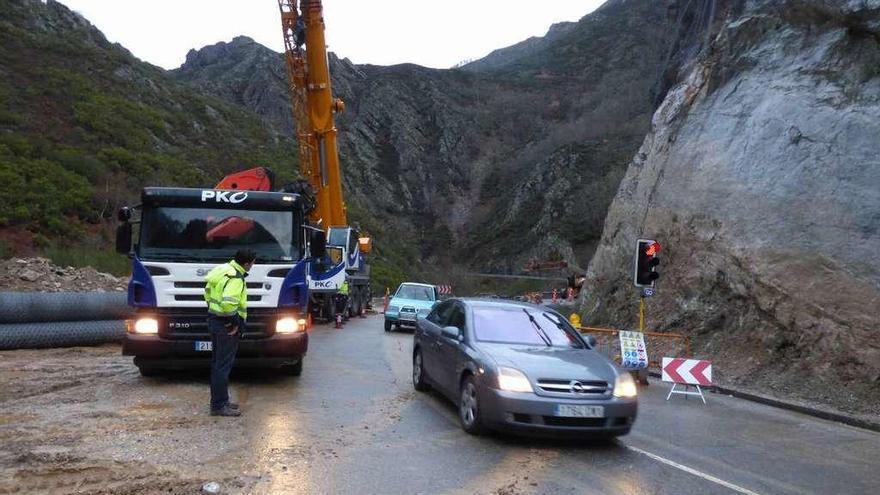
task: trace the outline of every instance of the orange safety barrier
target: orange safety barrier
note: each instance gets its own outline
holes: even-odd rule
[[[671,357],[692,358],[690,337],[682,334],[654,332],[644,332],[645,342],[649,358],[649,369],[661,370],[661,362],[663,357]],[[597,350],[619,363],[621,360],[619,334],[620,330],[616,329],[596,327],[585,327],[581,326],[577,329],[582,333],[589,333],[597,339]]]

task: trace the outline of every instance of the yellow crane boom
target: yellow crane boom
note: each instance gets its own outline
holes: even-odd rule
[[[342,191],[341,174],[337,148],[334,114],[344,110],[343,101],[332,96],[330,76],[325,37],[322,0],[279,0],[285,47],[285,55],[289,88],[293,106],[293,114],[300,154],[300,172],[315,190],[316,208],[310,213],[310,220],[326,231],[331,227],[348,225]]]

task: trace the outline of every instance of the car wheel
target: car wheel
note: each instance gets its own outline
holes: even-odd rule
[[[303,369],[303,359],[301,358],[297,363],[293,365],[289,365],[282,367],[283,372],[288,375],[293,376],[301,376]]]
[[[384,324],[384,328],[385,332],[391,332],[392,330],[392,325],[391,321],[387,320],[385,320]]]
[[[413,373],[412,371],[413,385],[415,390],[424,392],[429,390],[430,388],[425,379],[424,367],[423,365],[422,354],[420,350],[416,350],[413,359]]]
[[[465,432],[474,435],[480,435],[484,430],[481,418],[481,413],[478,402],[477,389],[475,385],[473,376],[467,376],[462,382],[460,393],[459,406],[459,414],[462,427]]]
[[[159,369],[141,366],[142,367],[138,367],[141,376],[146,377],[153,377],[158,376],[162,373]]]

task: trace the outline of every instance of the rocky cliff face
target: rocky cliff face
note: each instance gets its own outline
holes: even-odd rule
[[[652,0],[613,0],[579,22],[556,26],[546,37],[495,52],[483,63],[475,62],[463,70],[434,70],[411,65],[388,67],[356,65],[330,54],[334,91],[347,103],[346,111],[338,119],[340,151],[345,169],[344,182],[356,220],[371,223],[382,251],[382,236],[410,250],[399,260],[427,267],[446,263],[467,264],[484,269],[517,270],[530,258],[566,257],[574,265],[585,266],[597,242],[602,221],[628,161],[647,130],[652,107],[651,93],[665,59],[667,40],[672,38],[666,5]],[[240,37],[190,54],[185,65],[174,72],[177,78],[258,112],[281,134],[292,132],[281,56]],[[544,207],[544,196],[552,198],[552,206]]]
[[[803,397],[878,413],[880,394],[880,348],[874,315],[880,302],[880,270],[874,261],[880,235],[880,2],[785,1],[741,2],[728,9],[715,9],[715,2],[702,3],[713,19],[707,25],[706,43],[678,65],[678,80],[654,115],[650,131],[628,169],[606,220],[601,243],[590,265],[584,309],[589,323],[637,323],[637,296],[630,283],[635,240],[640,237],[656,238],[665,246],[657,295],[648,303],[648,326],[653,330],[685,332],[696,338],[698,357],[714,356],[717,376],[724,381],[771,388]]]

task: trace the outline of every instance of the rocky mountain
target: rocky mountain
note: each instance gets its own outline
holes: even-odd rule
[[[356,65],[330,54],[334,90],[347,104],[346,111],[337,119],[345,185],[355,219],[378,231],[379,250],[387,253],[392,241],[406,269],[431,270],[462,264],[488,270],[517,271],[530,258],[566,257],[575,265],[585,266],[600,236],[602,221],[628,161],[647,131],[652,107],[652,93],[666,58],[667,40],[672,39],[667,6],[651,0],[613,0],[579,22],[555,26],[546,37],[495,52],[485,59],[458,70],[434,70],[407,64],[390,67]],[[292,129],[286,96],[281,56],[243,37],[222,43],[191,53],[184,65],[173,73],[178,80],[257,112],[280,133],[289,135]]]
[[[651,330],[687,332],[697,340],[697,356],[713,356],[716,375],[726,382],[875,414],[880,413],[880,346],[874,316],[880,300],[880,269],[874,261],[880,234],[880,7],[877,1],[792,0],[788,1],[696,2],[681,14],[706,20],[698,28],[682,33],[670,72],[673,86],[654,115],[648,135],[631,162],[607,216],[601,242],[589,268],[584,311],[591,324],[636,325],[638,297],[629,284],[635,241],[639,237],[657,238],[664,245],[657,295],[648,302],[648,325]]]
[[[490,71],[494,69],[507,67],[519,60],[527,59],[551,45],[557,40],[563,37],[578,25],[573,22],[563,22],[551,25],[545,36],[539,37],[533,37],[505,48],[501,48],[493,51],[485,57],[461,65],[460,68],[470,71]]]

